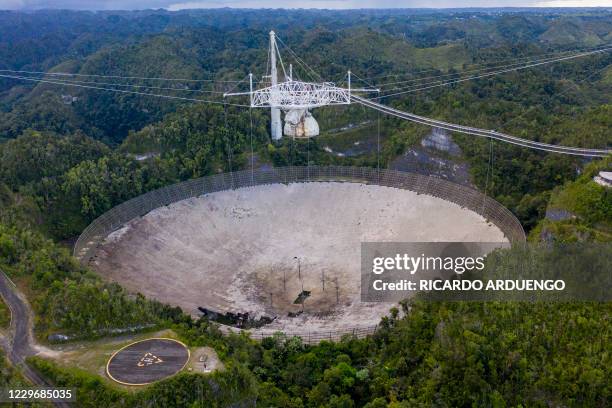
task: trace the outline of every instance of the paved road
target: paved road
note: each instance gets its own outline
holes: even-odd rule
[[[25,363],[26,357],[32,356],[37,353],[34,343],[29,307],[23,295],[19,294],[17,289],[13,283],[4,273],[0,271],[0,295],[11,310],[11,316],[10,335],[1,342],[9,360],[14,366],[20,368],[22,373],[33,385],[41,387],[49,387],[53,385]],[[54,406],[63,407],[72,407],[68,402],[56,402]]]

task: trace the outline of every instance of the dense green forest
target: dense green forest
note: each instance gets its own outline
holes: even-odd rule
[[[417,10],[303,11],[227,10],[111,12],[0,12],[0,75],[12,71],[77,73],[82,83],[101,87],[105,80],[90,75],[137,77],[128,83],[169,96],[186,96],[218,102],[211,105],[0,77],[0,267],[26,291],[35,313],[35,335],[43,342],[56,332],[78,339],[100,338],[122,329],[172,328],[188,345],[215,347],[227,369],[208,375],[185,373],[133,393],[107,386],[101,379],[78,369],[63,369],[39,357],[30,363],[60,386],[78,387],[80,406],[154,406],[369,407],[604,407],[612,405],[610,303],[406,302],[381,322],[382,329],[369,338],[307,346],[298,339],[279,336],[255,343],[244,336],[224,336],[207,320],[194,321],[179,310],[105,282],[70,256],[70,243],[94,219],[127,199],[178,181],[256,166],[314,165],[388,166],[410,148],[417,148],[431,129],[379,115],[357,106],[314,110],[323,135],[308,142],[286,139],[274,144],[270,139],[268,112],[218,104],[222,92],[247,85],[241,81],[248,72],[265,72],[267,32],[274,28],[282,40],[322,77],[343,85],[347,68],[354,71],[356,86],[379,86],[389,94],[403,82],[444,75],[451,79],[495,61],[498,67],[521,58],[612,44],[612,10]],[[501,130],[518,136],[550,143],[599,148],[612,145],[612,52],[386,98],[382,102],[411,112],[467,125]],[[472,184],[508,207],[520,220],[533,243],[610,242],[612,233],[612,193],[592,180],[600,170],[610,170],[610,159],[592,161],[540,152],[462,135],[451,135],[463,153],[457,160],[468,165]],[[359,154],[337,154],[328,150],[329,140],[352,147],[354,138],[372,139],[380,126],[380,157],[375,143]],[[23,380],[1,359],[2,383]],[[165,83],[149,78],[181,78],[171,86],[191,89],[191,93],[160,89]],[[546,217],[547,210],[569,214],[562,220]],[[436,157],[449,158],[445,152],[428,152]],[[296,74],[309,75],[296,64]]]
[[[136,395],[110,389],[90,374],[77,370],[60,370],[40,359],[34,359],[33,364],[61,385],[78,384],[84,406],[138,406],[154,403],[164,406],[352,407],[356,406],[373,407],[481,406],[494,407],[523,406],[549,406],[604,407],[610,404],[609,359],[610,325],[610,304],[586,304],[466,303],[457,302],[443,303],[422,302],[401,305],[408,314],[402,319],[395,313],[382,321],[382,328],[372,337],[362,340],[348,338],[338,343],[324,342],[316,346],[304,346],[298,338],[289,339],[279,335],[259,343],[237,336],[223,337],[205,321],[174,327],[191,344],[214,345],[222,354],[229,369],[211,376],[181,375],[159,383]]]

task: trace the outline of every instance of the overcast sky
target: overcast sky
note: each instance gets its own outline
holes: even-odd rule
[[[336,9],[359,8],[405,8],[424,7],[428,8],[469,7],[612,7],[612,0],[432,0],[290,0],[284,3],[278,0],[0,0],[0,9],[27,10],[46,8],[101,10],[125,10],[159,8],[174,10],[202,8],[232,7],[237,8],[323,8]]]

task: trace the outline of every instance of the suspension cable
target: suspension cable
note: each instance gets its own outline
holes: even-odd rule
[[[284,64],[282,58],[281,54],[278,48],[278,44],[275,42],[274,41],[274,46],[278,56],[281,66],[285,80],[286,80],[287,76],[287,75]]]
[[[227,112],[227,106],[224,106],[224,134],[226,138],[226,142],[227,156],[229,171],[231,175],[231,188],[234,189],[234,181],[232,164],[233,146],[230,138],[231,133],[228,127]]]
[[[525,116],[528,112],[532,111],[535,107],[541,105],[531,105],[528,110],[522,113],[503,123],[503,128],[508,129],[509,124],[513,123],[517,121],[521,118]],[[602,68],[595,71],[591,73],[579,81],[584,83],[597,74],[608,68],[611,64],[607,64]],[[573,88],[567,88],[562,91],[554,94],[557,98],[568,93]],[[546,102],[543,103],[546,104]]]
[[[247,75],[233,85],[232,88],[231,88],[224,93],[229,93],[234,91],[239,85],[247,80],[249,77],[248,73]]]
[[[519,67],[523,65],[546,61],[552,61],[557,59],[560,57],[548,57],[546,58],[534,59],[518,63],[497,65],[488,67],[470,70],[465,70],[458,72],[437,75],[425,77],[415,78],[409,80],[405,80],[393,82],[388,82],[377,85],[382,88],[394,85],[405,84],[423,81],[427,79],[446,78],[446,77],[459,76],[469,73],[476,73],[503,68],[504,69],[513,66]],[[417,84],[413,86],[419,86],[424,84]],[[598,52],[602,50],[591,51],[594,52]],[[572,55],[579,55],[578,52]],[[430,83],[434,83],[434,81],[430,81]],[[393,89],[399,89],[398,87]],[[442,80],[438,82],[445,81]]]
[[[60,80],[56,80],[69,84],[86,84],[95,85],[114,86],[118,87],[139,88],[161,90],[167,90],[185,92],[205,93],[216,94],[223,94],[223,92],[210,90],[205,90],[189,88],[165,87],[152,86],[146,85],[128,84],[124,84],[108,82],[86,81],[82,81],[70,79],[62,79]],[[25,78],[33,80],[45,80],[44,77],[25,77],[25,76],[21,78]]]
[[[513,136],[492,130],[488,130],[459,125],[425,117],[402,111],[356,95],[351,95],[351,99],[370,108],[379,110],[383,113],[418,123],[451,131],[500,140],[508,143],[539,150],[557,153],[589,157],[604,157],[612,153],[611,149],[597,149],[581,148],[555,145],[534,141]]]
[[[540,59],[550,55],[560,55],[572,53],[577,53],[595,50],[604,47],[604,48],[609,46],[612,44],[606,44],[604,45],[600,45],[596,47],[576,49],[572,50],[543,53],[522,57],[504,58],[500,58],[480,63],[479,64],[473,63],[468,65],[482,66],[488,64],[499,64],[510,61],[515,61],[536,59]],[[412,76],[419,74],[431,72],[438,72],[441,70],[437,68],[431,68],[429,69],[404,73],[388,74],[366,77],[367,80],[372,80],[382,78]],[[480,69],[487,69],[487,67],[483,67]]]
[[[310,137],[307,137],[307,180],[310,181]]]
[[[377,171],[378,181],[380,184],[380,169],[381,171],[380,164],[380,131],[381,113],[378,109],[377,111]]]
[[[312,80],[316,81],[318,76],[319,75],[315,73],[313,77],[313,72],[308,65],[304,63],[298,58],[296,54],[291,51],[290,50],[290,54],[292,54],[299,66],[303,69],[305,74]],[[318,80],[323,80],[321,79],[320,79]]]
[[[171,81],[186,82],[209,82],[230,83],[241,82],[236,80],[227,80],[205,79],[172,78],[156,77],[121,76],[117,75],[80,74],[76,73],[55,72],[32,71],[0,69],[0,72],[6,72],[18,74],[38,74],[46,76],[72,76],[79,77],[112,78],[118,79],[141,80]]]
[[[249,129],[250,137],[251,161],[251,184],[254,185],[254,157],[253,136],[253,123],[252,112],[252,108],[253,107],[249,106],[249,111],[250,131]]]
[[[489,174],[492,170],[491,168],[492,164],[493,150],[493,139],[489,139],[490,142],[489,147],[489,157],[487,171],[486,176],[485,187],[484,191],[482,207],[481,214],[484,214],[484,210],[486,201],[486,197],[488,188],[489,180]]]
[[[409,93],[425,90],[441,86],[444,86],[476,79],[488,77],[499,74],[526,69],[538,66],[582,57],[612,50],[612,47],[606,49],[580,54],[570,56],[526,65],[483,74],[466,78],[459,79],[428,86],[424,86],[414,89],[382,95],[372,99],[377,99]],[[407,89],[405,88],[397,88],[400,89]]]
[[[351,70],[351,75],[356,77],[357,79],[361,81],[368,86],[373,87],[371,88],[376,88],[376,87],[356,74],[352,71]]]
[[[313,73],[318,80],[325,82],[321,76],[312,68],[298,56],[297,55],[281,38],[277,36],[277,40],[289,51],[296,60],[298,63],[302,64],[312,73]]]
[[[88,85],[78,84],[62,81],[56,81],[9,75],[0,74],[0,77],[3,78],[51,84],[98,90],[114,92],[126,94],[131,94],[145,96],[150,96],[162,98],[194,102],[216,104],[246,107],[250,105],[230,103],[221,101],[206,100],[194,98],[158,94],[152,93],[110,88],[100,87]]]

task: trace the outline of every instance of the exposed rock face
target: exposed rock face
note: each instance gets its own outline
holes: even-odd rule
[[[568,211],[564,209],[554,209],[550,208],[546,210],[546,218],[553,221],[562,221],[570,219],[575,218],[575,215]]]
[[[447,131],[443,129],[437,128],[433,128],[431,133],[421,141],[421,145],[427,148],[431,148],[446,152],[454,156],[461,156],[461,151],[458,145],[454,143]]]
[[[396,170],[412,172],[427,175],[431,175],[445,179],[455,183],[465,185],[473,188],[468,164],[461,159],[462,152],[460,148],[452,139],[450,135],[445,129],[433,128],[431,132],[426,137],[421,140],[421,146],[415,146],[406,150],[403,155],[397,158],[391,162],[389,167]],[[447,153],[441,156],[439,152]]]
[[[594,181],[600,185],[610,188],[612,187],[612,172],[608,171],[600,171],[598,175],[594,177]]]
[[[391,162],[389,168],[396,170],[411,172],[439,177],[465,186],[474,187],[472,183],[467,163],[451,158],[450,159],[437,157],[431,150],[416,146],[418,147],[408,149],[405,153]]]
[[[318,136],[319,134],[319,127],[317,122],[312,115],[307,109],[289,110],[285,115],[284,135],[299,138],[304,138]]]

